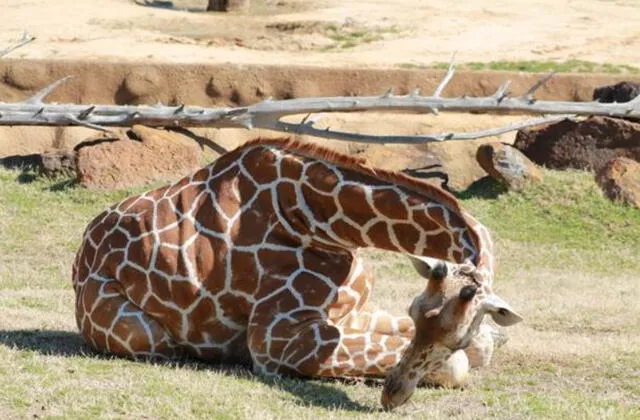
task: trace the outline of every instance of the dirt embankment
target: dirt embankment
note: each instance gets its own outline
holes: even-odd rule
[[[73,76],[72,80],[55,90],[47,100],[54,102],[98,103],[103,104],[151,103],[200,105],[204,106],[225,105],[232,106],[252,104],[268,97],[279,99],[325,96],[381,94],[392,86],[396,94],[406,94],[416,88],[427,93],[433,91],[443,77],[444,71],[423,69],[324,68],[320,67],[218,64],[214,65],[197,64],[112,62],[60,60],[6,60],[0,61],[0,97],[4,102],[19,101],[50,83],[66,76]],[[507,79],[513,81],[510,90],[513,95],[523,94],[541,76],[529,73],[499,72],[458,72],[445,90],[445,96],[471,95],[478,96],[491,94]],[[571,100],[590,100],[594,87],[624,81],[626,76],[557,74],[538,91],[536,96],[540,99]]]

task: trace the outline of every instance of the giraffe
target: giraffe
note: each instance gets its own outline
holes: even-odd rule
[[[313,377],[386,376],[410,345],[414,334],[414,322],[409,315],[396,317],[368,303],[374,280],[358,250],[376,248],[415,256],[419,269],[427,257],[478,266],[478,275],[491,275],[490,266],[476,263],[493,258],[482,246],[480,225],[460,208],[452,194],[403,174],[371,168],[365,161],[341,155],[324,148],[285,139],[257,139],[221,156],[218,160],[173,184],[122,200],[96,217],[87,227],[72,270],[77,326],[84,339],[97,350],[134,359],[195,357],[209,362],[249,363],[258,374]]]

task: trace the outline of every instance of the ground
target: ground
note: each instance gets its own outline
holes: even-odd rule
[[[7,43],[26,29],[40,38],[36,44],[15,53],[17,57],[42,58],[93,58],[195,62],[327,65],[336,66],[406,66],[448,62],[453,52],[458,52],[458,61],[465,62],[540,60],[563,61],[574,59],[601,63],[640,66],[640,29],[637,24],[640,5],[636,0],[578,0],[567,2],[552,0],[520,1],[496,0],[473,0],[455,3],[430,0],[357,0],[346,2],[339,0],[252,0],[250,10],[229,15],[202,13],[207,0],[174,0],[175,10],[139,6],[131,0],[44,0],[40,1],[4,0],[0,6],[3,23],[0,43]]]
[[[499,267],[496,288],[526,319],[510,330],[511,338],[489,369],[476,372],[467,390],[420,389],[408,404],[391,415],[379,411],[380,384],[290,380],[264,381],[245,370],[200,364],[154,365],[97,357],[85,348],[76,332],[70,276],[71,263],[85,226],[102,208],[138,190],[97,193],[73,187],[65,179],[34,180],[33,175],[0,169],[0,418],[51,417],[80,418],[372,418],[482,418],[640,418],[640,296],[637,274],[640,269],[640,212],[604,200],[590,173],[544,171],[545,183],[520,193],[503,193],[496,185],[485,183],[459,194],[464,206],[490,227],[497,240]],[[176,10],[139,6],[128,0],[53,0],[32,1],[6,0],[0,4],[0,46],[8,45],[26,30],[38,37],[37,41],[14,52],[5,60],[21,67],[14,59],[89,60],[84,72],[101,62],[242,64],[252,66],[292,64],[352,68],[418,69],[447,63],[453,51],[468,68],[523,70],[603,71],[637,78],[640,59],[639,3],[635,0],[558,2],[553,0],[521,1],[491,0],[466,2],[341,0],[253,1],[249,11],[227,15],[200,13],[206,1],[174,1]],[[498,121],[493,116],[454,114],[439,117],[376,116],[333,117],[344,126],[364,126],[375,133],[402,128],[417,132],[488,128]],[[373,253],[370,258],[379,280],[373,300],[396,313],[402,313],[424,283],[398,255]],[[39,152],[48,147],[70,146],[89,133],[77,127],[67,138],[54,129],[5,130],[9,153]],[[120,80],[107,74],[84,86],[87,101],[100,96],[100,87]],[[57,75],[48,67],[29,64],[26,80],[45,81]],[[1,91],[16,95],[42,87],[28,84]],[[380,164],[386,159],[382,151],[366,156]],[[15,73],[0,73],[0,83],[15,79]],[[209,133],[219,143],[230,133]],[[571,82],[565,92],[573,95],[579,89]],[[500,123],[514,117],[501,115]]]

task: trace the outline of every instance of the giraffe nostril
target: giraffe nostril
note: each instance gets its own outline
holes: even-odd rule
[[[472,299],[476,294],[478,288],[474,285],[469,285],[464,287],[460,290],[460,291],[459,295],[460,299],[467,300],[467,301]]]

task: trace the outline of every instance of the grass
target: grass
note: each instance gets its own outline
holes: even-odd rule
[[[384,39],[387,34],[396,34],[400,31],[396,26],[382,27],[376,27],[370,28],[359,25],[353,26],[346,26],[328,25],[325,31],[325,35],[334,43],[323,48],[326,50],[340,50],[353,48],[360,45],[378,41]]]
[[[456,63],[456,67],[460,70],[481,71],[509,71],[532,72],[546,72],[555,71],[565,73],[596,73],[619,74],[640,74],[640,68],[633,66],[624,64],[602,63],[573,59],[563,61],[545,61],[533,60],[511,61],[470,62],[466,63]],[[398,67],[410,69],[421,68],[447,69],[450,63],[437,63],[426,65],[411,63],[400,63]]]
[[[187,362],[178,364],[149,364],[99,357],[87,351],[76,332],[70,276],[71,263],[85,224],[104,207],[138,190],[98,193],[68,186],[63,180],[31,180],[11,171],[0,170],[0,418],[46,417],[79,418],[338,418],[590,418],[631,419],[640,417],[640,303],[637,274],[640,269],[640,211],[611,203],[603,198],[589,173],[545,171],[545,181],[520,193],[503,191],[490,183],[479,183],[459,196],[464,206],[491,228],[496,240],[499,273],[495,287],[525,318],[525,322],[510,329],[511,340],[496,355],[491,367],[474,372],[472,385],[466,390],[419,389],[410,403],[390,414],[379,411],[380,385],[353,382],[281,379],[268,382],[243,369]],[[379,252],[367,253],[378,279],[375,302],[400,314],[424,284],[401,257]]]

